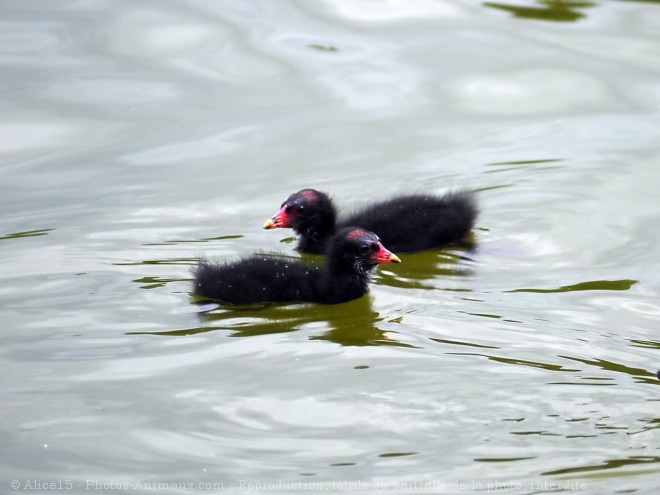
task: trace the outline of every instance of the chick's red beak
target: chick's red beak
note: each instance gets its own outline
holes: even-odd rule
[[[401,262],[400,258],[391,252],[387,249],[379,241],[378,245],[379,249],[375,256],[377,261],[379,264],[388,263],[399,263]]]
[[[283,228],[290,227],[288,220],[288,216],[286,212],[286,204],[271,218],[264,223],[263,228],[266,229]]]

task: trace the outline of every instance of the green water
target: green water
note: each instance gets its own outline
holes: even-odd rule
[[[0,125],[0,315],[0,418],[0,482],[3,492],[159,492],[298,493],[311,491],[434,493],[655,493],[660,483],[659,389],[660,243],[660,6],[655,2],[612,1],[568,2],[369,1],[365,0],[283,1],[58,2],[6,2],[0,5],[1,120]],[[234,308],[200,305],[191,294],[190,270],[199,256],[234,257],[253,252],[275,252],[297,257],[291,231],[260,228],[289,194],[307,186],[328,191],[345,210],[398,193],[464,188],[477,191],[482,211],[474,233],[475,246],[401,256],[402,264],[381,266],[368,297],[337,306],[298,305]]]

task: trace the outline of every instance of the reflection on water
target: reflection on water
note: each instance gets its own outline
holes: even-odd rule
[[[453,249],[433,250],[403,255],[401,264],[389,266],[380,265],[378,272],[377,284],[401,288],[433,289],[437,288],[437,281],[447,280],[447,278],[459,276],[471,276],[473,259],[467,255],[476,251],[477,243],[472,239],[467,241],[462,247],[454,247]]]
[[[364,346],[387,345],[413,347],[394,338],[391,331],[385,331],[376,325],[386,319],[372,309],[372,297],[368,295],[353,301],[337,305],[321,305],[317,304],[288,306],[268,305],[253,308],[239,307],[228,309],[221,307],[217,310],[200,313],[200,320],[206,324],[210,324],[209,329],[231,330],[231,337],[244,337],[296,331],[311,326],[310,340],[324,340],[347,346]],[[161,332],[160,335],[186,335],[188,331],[176,331],[174,332]]]
[[[34,237],[47,235],[47,234],[56,229],[40,229],[36,230],[21,232],[12,233],[0,236],[0,240],[17,239],[28,237]]]
[[[490,345],[479,344],[472,342],[468,342],[449,339],[436,338],[432,338],[429,340],[443,344],[447,344],[479,348],[483,348],[498,349],[498,347]]]
[[[10,455],[0,467],[1,480],[99,475],[108,481],[217,481],[233,484],[237,476],[249,481],[436,480],[588,481],[584,494],[653,492],[657,487],[660,422],[658,415],[658,267],[659,99],[658,2],[497,0],[475,3],[444,0],[198,1],[168,2],[13,2],[0,19],[3,119],[0,125],[0,212],[1,412],[0,444]],[[340,305],[269,305],[233,308],[191,300],[190,270],[199,256],[235,257],[261,250],[298,257],[293,236],[282,240],[260,229],[281,191],[305,186],[331,190],[345,203],[412,190],[432,191],[460,188],[482,191],[477,251],[462,246],[402,256],[403,263],[378,269],[370,296]],[[526,486],[517,493],[548,492]]]
[[[454,353],[452,354],[462,355],[479,356],[484,357],[492,361],[519,366],[525,366],[542,369],[550,371],[571,372],[577,372],[581,370],[577,369],[566,368],[559,364],[547,363],[536,361],[527,360],[503,357],[486,354],[470,353]]]
[[[629,341],[631,342],[632,346],[639,346],[637,347],[656,349],[660,350],[660,341],[643,340],[637,339],[630,339]]]
[[[587,359],[575,357],[563,356],[559,356],[561,357],[586,364],[597,368],[614,372],[627,374],[634,378],[640,382],[653,385],[660,385],[660,383],[655,380],[655,373],[644,369],[631,367],[621,363],[617,363],[602,359]]]
[[[511,290],[507,292],[548,293],[555,293],[581,291],[626,291],[639,282],[636,280],[623,279],[625,280],[605,280],[587,281],[569,285],[562,286],[557,288],[547,289],[525,288]]]
[[[180,282],[190,280],[186,278],[171,278],[156,276],[145,276],[140,278],[134,279],[133,282],[141,284],[140,287],[142,289],[157,289],[162,288],[171,282]]]
[[[573,22],[583,18],[587,15],[578,10],[596,6],[594,2],[575,0],[537,0],[537,3],[543,5],[539,7],[522,6],[496,2],[483,2],[484,6],[510,12],[517,18],[559,22]]]
[[[338,48],[334,46],[330,45],[312,44],[307,45],[311,48],[322,51],[327,52],[337,52]]]
[[[559,165],[544,165],[550,163],[562,162],[564,160],[557,158],[552,158],[548,159],[525,160],[517,161],[496,162],[485,165],[488,167],[494,167],[486,171],[485,173],[493,173],[508,172],[512,171],[519,172],[521,168],[523,168],[530,172],[539,172],[559,168]]]
[[[176,239],[168,240],[160,242],[144,243],[143,246],[161,246],[181,244],[201,243],[205,243],[214,241],[235,239],[239,239],[243,237],[240,233],[235,235],[228,235],[213,237],[207,237],[199,239]]]
[[[572,467],[548,471],[541,473],[544,475],[553,475],[581,473],[621,468],[625,466],[641,464],[656,464],[660,463],[660,456],[632,456],[628,458],[618,459],[611,459],[595,465]],[[598,474],[595,474],[594,477],[600,478],[604,477],[602,473]],[[646,472],[657,472],[657,467],[656,469]]]
[[[249,337],[298,331],[310,326],[312,334],[309,340],[324,340],[347,346],[374,346],[383,345],[409,347],[415,346],[400,341],[393,337],[393,331],[380,329],[377,324],[384,321],[384,317],[372,309],[372,297],[368,295],[353,301],[337,305],[302,304],[285,306],[274,304],[264,304],[249,306],[224,307],[220,304],[212,304],[194,295],[191,302],[203,309],[198,314],[203,326],[192,328],[152,332],[126,332],[130,335],[185,336],[219,330],[229,330],[229,337]],[[400,324],[401,318],[387,320]],[[318,334],[320,326],[323,330]]]

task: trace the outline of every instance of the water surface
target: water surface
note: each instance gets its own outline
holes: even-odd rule
[[[74,493],[121,482],[123,491],[140,491],[161,482],[160,492],[216,491],[281,493],[320,490],[369,493],[396,488],[407,493],[552,493],[654,493],[660,479],[660,407],[658,394],[660,289],[658,185],[660,181],[660,8],[655,1],[570,2],[322,1],[59,2],[5,2],[0,8],[1,121],[0,126],[0,270],[2,429],[2,480],[5,492],[34,480],[71,484]],[[326,190],[345,210],[397,193],[465,188],[478,191],[482,212],[475,230],[476,246],[402,256],[402,265],[381,267],[369,296],[338,306],[293,305],[233,309],[193,304],[189,272],[198,256],[233,257],[253,252],[280,252],[297,257],[290,231],[264,231],[260,227],[290,193],[307,186]]]

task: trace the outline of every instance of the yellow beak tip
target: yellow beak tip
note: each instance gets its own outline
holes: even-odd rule
[[[397,256],[394,254],[392,254],[390,258],[390,261],[393,263],[401,263],[401,259]]]
[[[266,229],[272,229],[276,226],[272,219],[268,219],[263,225],[263,228]]]

